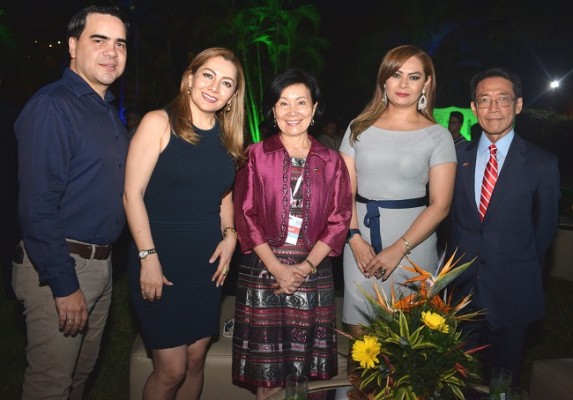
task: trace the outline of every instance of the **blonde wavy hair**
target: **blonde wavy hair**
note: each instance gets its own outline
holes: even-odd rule
[[[190,64],[182,75],[179,93],[167,109],[171,126],[175,134],[190,143],[197,144],[200,139],[194,129],[188,89],[190,75],[194,74],[209,60],[216,57],[222,57],[233,64],[237,71],[237,89],[230,101],[230,110],[227,105],[216,112],[216,116],[221,126],[223,137],[223,142],[228,152],[234,159],[237,165],[241,165],[245,161],[244,150],[244,124],[245,112],[244,108],[245,90],[245,77],[241,62],[231,50],[224,48],[215,47],[205,49],[194,57]]]
[[[369,127],[373,125],[378,118],[383,114],[388,105],[383,101],[384,95],[384,84],[409,58],[414,57],[418,58],[422,64],[425,76],[431,78],[425,92],[427,99],[427,105],[425,109],[419,111],[423,116],[434,123],[433,110],[435,100],[436,84],[435,69],[432,61],[428,54],[422,50],[412,45],[403,45],[390,50],[384,57],[380,65],[375,88],[373,96],[363,110],[350,124],[351,133],[349,142],[353,143],[358,140],[358,136]]]

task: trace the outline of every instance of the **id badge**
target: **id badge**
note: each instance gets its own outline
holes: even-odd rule
[[[288,231],[286,241],[286,243],[294,245],[296,244],[299,236],[302,224],[302,218],[290,215],[289,216],[289,220]]]

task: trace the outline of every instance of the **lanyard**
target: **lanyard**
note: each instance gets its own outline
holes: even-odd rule
[[[294,197],[297,193],[301,185],[303,176],[302,173],[297,180],[297,183],[296,181],[294,192],[293,191],[291,187],[290,190],[290,197],[292,203]]]

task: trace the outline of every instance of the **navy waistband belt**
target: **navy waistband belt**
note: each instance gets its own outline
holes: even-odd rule
[[[367,212],[363,222],[365,226],[370,229],[370,234],[371,244],[376,252],[379,253],[382,249],[382,244],[380,228],[380,215],[379,208],[394,209],[402,209],[420,207],[426,205],[426,197],[397,200],[369,200],[356,193],[356,202],[365,203],[367,208]]]

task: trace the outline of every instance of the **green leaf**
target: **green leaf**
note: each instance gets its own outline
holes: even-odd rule
[[[374,309],[374,313],[383,318],[387,322],[393,321],[393,313],[382,307],[378,302],[376,298],[375,298],[363,288],[356,283],[358,289],[369,302],[370,302]]]
[[[370,383],[381,373],[377,372],[372,372],[367,378],[363,379],[360,385],[360,387],[361,389],[365,387]]]
[[[409,374],[405,374],[395,381],[395,386],[401,386],[405,384],[410,384],[410,380],[411,376]]]
[[[267,45],[268,47],[272,47],[273,45],[272,39],[271,39],[270,35],[259,35],[251,40],[249,43],[263,43]]]
[[[412,344],[413,345],[420,341],[421,340],[423,340],[423,336],[420,335],[422,330],[423,330],[423,327],[420,327],[414,331],[410,337],[410,341]]]
[[[431,342],[421,342],[412,346],[412,347],[414,350],[418,350],[426,348],[433,348],[437,349],[438,347],[437,345]]]
[[[470,261],[464,264],[454,268],[446,274],[438,278],[434,283],[428,290],[428,298],[431,298],[440,292],[452,281],[467,269],[474,262],[476,258],[475,258]]]
[[[456,398],[461,400],[465,399],[465,397],[460,387],[458,386],[453,385],[455,386],[450,385],[449,387],[452,392],[456,397]]]
[[[385,398],[386,394],[383,389],[382,391],[381,391],[375,395],[374,399],[372,400],[380,400]]]
[[[410,335],[409,333],[409,329],[408,322],[403,312],[401,310],[399,313],[399,317],[400,335],[403,337],[407,337],[408,339]]]

